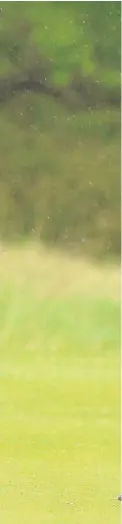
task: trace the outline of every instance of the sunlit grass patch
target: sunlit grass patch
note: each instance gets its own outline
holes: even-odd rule
[[[0,397],[1,421],[0,452],[1,474],[1,506],[0,510],[1,522],[5,524],[13,524],[25,521],[32,523],[57,524],[67,523],[104,524],[110,522],[114,524],[120,516],[120,503],[113,500],[120,490],[120,410],[119,406],[120,384],[119,364],[120,338],[119,272],[118,268],[98,268],[79,260],[69,259],[63,255],[29,248],[2,251],[0,265],[0,350],[1,354],[0,373]]]

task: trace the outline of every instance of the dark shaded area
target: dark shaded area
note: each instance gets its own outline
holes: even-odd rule
[[[40,74],[40,79],[36,77],[35,71],[30,71],[30,73],[26,74],[27,78],[16,77],[2,78],[0,81],[0,101],[4,102],[12,97],[17,93],[31,92],[36,93],[42,93],[46,95],[51,96],[61,102],[68,106],[74,105],[72,106],[76,109],[97,108],[103,108],[109,106],[115,108],[120,108],[120,104],[121,100],[120,95],[120,87],[107,87],[105,89],[104,85],[92,81],[88,78],[84,78],[78,81],[80,82],[73,81],[71,86],[69,86],[62,88],[56,88],[46,83],[41,80],[41,71]]]
[[[0,235],[2,240],[10,240],[33,236],[46,242],[70,248],[79,252],[101,257],[120,255],[120,47],[120,2],[63,2],[46,3],[42,2],[6,3],[0,2],[0,131],[1,135],[0,150]]]

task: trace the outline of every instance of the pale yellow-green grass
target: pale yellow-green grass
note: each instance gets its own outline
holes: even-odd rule
[[[120,503],[115,499],[120,489],[120,298],[120,280],[119,269],[113,266],[99,267],[82,260],[69,257],[59,252],[49,252],[37,246],[10,248],[1,246],[0,261],[0,425],[0,524],[18,524],[22,523],[37,524],[116,524],[120,522]]]

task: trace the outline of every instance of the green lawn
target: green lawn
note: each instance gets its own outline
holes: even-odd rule
[[[119,494],[120,486],[120,335],[119,273],[116,268],[96,268],[78,260],[71,260],[60,254],[51,254],[30,249],[24,250],[1,250],[0,267],[0,349],[1,353],[0,368],[0,466],[1,473],[0,492],[0,520],[1,524],[81,524],[117,524],[120,520],[120,503],[113,498]]]

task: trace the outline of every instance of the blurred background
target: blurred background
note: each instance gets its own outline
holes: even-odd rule
[[[120,503],[116,498],[120,491],[120,381],[120,151],[120,2],[33,2],[0,2],[0,422],[0,464],[1,470],[0,493],[1,498],[0,511],[1,524],[20,524],[25,522],[32,524],[114,524],[120,520]]]
[[[33,237],[51,245],[60,246],[99,257],[118,257],[120,253],[120,6],[120,2],[38,2],[0,2],[0,178],[0,239],[5,240],[25,239]]]

